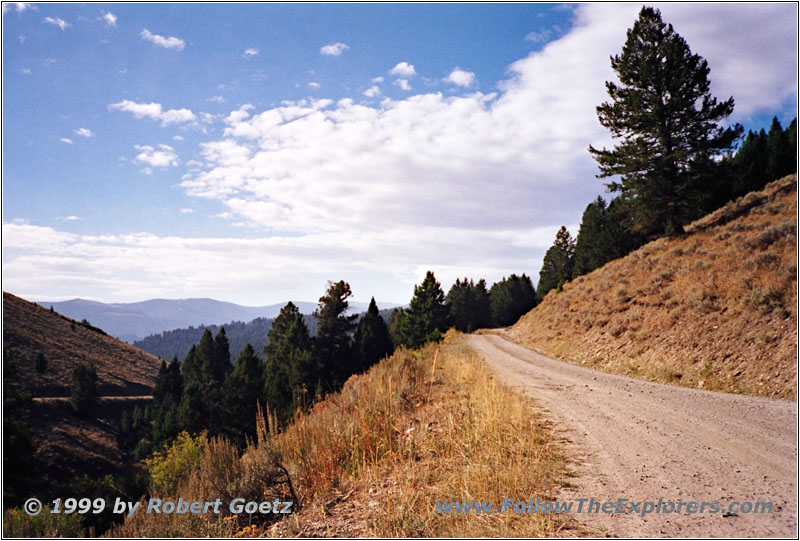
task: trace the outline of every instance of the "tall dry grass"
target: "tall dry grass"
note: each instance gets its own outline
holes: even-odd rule
[[[417,351],[400,350],[361,375],[350,378],[339,392],[314,405],[309,412],[298,413],[288,427],[279,432],[272,417],[258,419],[259,436],[241,456],[226,440],[203,438],[198,467],[176,480],[171,476],[169,498],[206,501],[234,498],[294,500],[299,511],[276,524],[247,517],[206,515],[135,515],[111,533],[117,537],[288,537],[292,536],[409,537],[538,537],[559,535],[576,524],[561,516],[498,514],[436,514],[436,501],[493,501],[499,506],[504,498],[526,499],[533,498],[552,499],[568,474],[566,461],[550,428],[530,400],[503,387],[488,372],[483,362],[464,344],[462,336],[451,331],[440,345],[428,345]],[[171,464],[160,464],[163,470],[174,471]],[[187,453],[177,450],[168,456],[182,456]]]
[[[499,385],[458,334],[450,333],[439,349],[431,344],[418,351],[401,350],[372,368],[368,373],[350,379],[340,393],[315,406],[309,414],[300,416],[275,442],[285,460],[290,463],[306,511],[267,533],[282,536],[340,535],[395,537],[536,537],[556,535],[569,524],[565,518],[542,515],[438,515],[435,510],[436,501],[495,501],[498,506],[504,497],[523,499],[538,497],[552,499],[567,468],[549,428],[529,400]]]

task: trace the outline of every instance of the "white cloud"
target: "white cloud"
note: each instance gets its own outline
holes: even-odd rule
[[[388,73],[394,75],[405,77],[413,77],[416,73],[414,66],[404,61],[395,65]]]
[[[71,25],[63,19],[50,17],[48,16],[43,19],[44,23],[52,24],[59,27],[63,31]]]
[[[379,96],[381,93],[380,88],[376,85],[374,85],[370,87],[370,88],[363,92],[363,95],[367,97],[372,98]]]
[[[67,144],[73,144],[73,142],[71,139],[67,138],[60,138],[59,140]]]
[[[248,48],[243,52],[242,56],[246,58],[250,58],[251,57],[256,56],[259,54],[259,50],[254,48]]]
[[[402,90],[406,91],[410,91],[412,88],[406,79],[399,79],[395,81],[394,80],[393,84],[400,87]]]
[[[84,128],[79,128],[75,130],[74,129],[74,133],[82,137],[88,138],[93,136],[94,134],[90,129]]]
[[[368,299],[374,292],[374,280],[399,281],[397,297],[385,300],[405,302],[411,295],[413,283],[421,281],[427,268],[432,268],[446,288],[451,276],[477,275],[473,256],[461,246],[507,245],[512,237],[506,232],[470,238],[463,235],[449,236],[454,244],[439,257],[436,244],[427,244],[413,254],[430,261],[448,257],[451,263],[431,265],[409,263],[401,254],[409,248],[402,244],[415,239],[409,235],[391,235],[386,240],[396,255],[388,250],[384,240],[366,231],[362,235],[342,237],[332,234],[322,234],[316,237],[218,238],[159,236],[144,232],[112,235],[82,235],[24,223],[3,223],[3,288],[27,298],[71,298],[80,290],[81,296],[123,301],[157,297],[192,297],[203,296],[229,299],[247,304],[254,304],[254,292],[262,291],[265,281],[270,284],[269,293],[272,297],[259,302],[276,302],[290,298],[314,299],[323,293],[326,281],[333,278],[348,280],[359,299]],[[483,274],[491,282],[499,279],[509,266],[520,262],[502,255],[497,248],[481,264],[480,270],[494,269],[492,275]],[[532,236],[546,238],[549,246],[556,231],[527,231]],[[220,213],[217,217],[234,227],[229,213]],[[431,234],[447,234],[447,230],[433,230]],[[352,261],[358,262],[354,271]]]
[[[548,29],[538,31],[533,31],[525,35],[523,39],[527,41],[531,42],[535,44],[543,43],[549,40],[552,36],[552,31]]]
[[[194,213],[194,210],[191,208],[181,208],[179,212],[183,214],[189,214]]]
[[[347,44],[337,42],[335,43],[323,46],[320,50],[320,54],[330,56],[339,56],[345,51],[351,49]]]
[[[173,148],[167,145],[160,144],[157,149],[148,145],[136,145],[135,148],[140,152],[135,158],[136,161],[146,164],[152,167],[159,167],[164,168],[179,165],[178,157]]]
[[[469,87],[473,85],[475,80],[475,75],[474,73],[463,70],[458,67],[456,67],[450,74],[446,79],[446,81],[459,86],[465,87]]]
[[[2,4],[2,12],[5,13],[13,8],[17,13],[21,13],[29,9],[38,9],[30,3],[20,2],[9,2]]]
[[[371,82],[374,83],[382,83],[384,82],[384,78],[380,76],[373,78]]]
[[[179,135],[176,135],[171,138],[174,140],[179,141],[183,141],[184,139],[183,137]]]
[[[310,82],[309,81],[308,86],[313,89],[317,89],[321,88],[321,84],[317,82]]]
[[[222,96],[218,95],[219,96],[214,96],[211,98],[209,98],[209,101],[217,103],[224,103],[228,100]]]
[[[576,10],[576,24],[568,34],[511,65],[498,93],[446,97],[439,93],[415,95],[402,100],[383,99],[378,106],[356,105],[352,100],[287,102],[257,113],[250,104],[229,114],[223,137],[202,145],[206,168],[185,178],[181,185],[190,196],[216,200],[239,220],[272,231],[286,231],[311,244],[328,235],[340,235],[344,249],[357,245],[371,246],[385,265],[397,265],[408,278],[418,265],[447,266],[449,258],[469,266],[450,246],[470,245],[474,261],[487,261],[487,268],[533,273],[561,223],[575,228],[586,205],[605,189],[595,177],[598,168],[586,148],[611,144],[609,133],[598,123],[595,107],[607,99],[604,82],[613,78],[608,56],[619,52],[640,7],[633,5],[581,4]],[[762,49],[760,58],[743,54],[732,60],[739,73],[762,72],[761,63],[788,74],[755,81],[716,76],[736,94],[757,84],[760,92],[752,91],[742,109],[771,111],[775,96],[796,96],[795,52],[784,53],[780,63],[772,58],[776,51]],[[705,31],[717,41],[736,20],[749,18],[763,8],[736,4],[692,6],[680,4],[664,15],[680,32],[685,20],[704,13]],[[698,33],[690,41],[694,50],[706,55],[733,45],[737,50],[760,49],[753,45],[767,38],[793,8],[772,7],[774,14],[756,29],[717,45]],[[354,264],[372,267],[367,255],[353,253]],[[791,32],[783,31],[777,43],[796,42]],[[710,59],[713,82],[718,64],[725,69],[725,62]],[[403,262],[414,262],[413,270]]]
[[[155,103],[139,103],[128,100],[124,100],[121,102],[108,105],[108,109],[112,111],[123,111],[132,113],[137,118],[141,118],[145,117],[161,121],[164,126],[175,123],[184,123],[196,121],[196,117],[192,111],[184,108],[180,109],[176,109],[164,110],[161,104]]]
[[[32,73],[32,71],[28,68],[23,68],[21,71],[22,74],[25,75],[31,75]]]
[[[141,169],[141,173],[145,175],[152,175],[153,172],[151,168],[149,167],[143,167],[145,168]]]
[[[149,41],[158,46],[169,49],[173,49],[179,51],[183,50],[185,46],[185,42],[181,39],[174,37],[166,37],[151,33],[148,29],[143,29],[140,35],[144,40]]]
[[[234,124],[239,122],[245,119],[250,116],[249,110],[254,109],[254,106],[250,104],[244,104],[237,110],[231,112],[225,120],[226,123],[230,124]]]
[[[107,26],[112,27],[116,27],[116,23],[118,19],[114,14],[110,12],[107,12],[103,14],[102,18],[105,22]]]
[[[640,6],[633,4],[581,4],[576,7],[574,25],[567,34],[512,64],[497,93],[446,97],[441,93],[414,95],[369,106],[349,101],[314,100],[290,102],[259,110],[246,103],[226,116],[223,134],[200,145],[204,167],[190,172],[180,185],[187,195],[218,203],[221,231],[235,222],[250,225],[262,238],[176,238],[147,234],[81,236],[25,224],[4,224],[4,288],[17,292],[64,294],[82,286],[100,296],[225,296],[246,295],[268,283],[279,298],[293,298],[289,292],[322,290],[326,279],[347,279],[358,296],[372,294],[369,284],[402,282],[408,288],[394,300],[405,301],[430,267],[445,286],[457,276],[485,277],[490,283],[514,271],[535,276],[560,224],[566,225],[574,235],[584,207],[604,190],[587,147],[611,145],[610,136],[597,120],[595,107],[608,99],[604,81],[615,79],[608,56],[619,53]],[[792,4],[664,4],[664,16],[710,64],[713,95],[736,98],[735,122],[750,115],[795,110],[797,95],[797,7]]]
[[[74,215],[67,215],[69,216],[58,217],[57,220],[62,221],[78,221],[82,219],[78,216]]]

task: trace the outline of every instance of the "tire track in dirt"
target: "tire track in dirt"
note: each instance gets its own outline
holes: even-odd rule
[[[621,497],[634,501],[721,502],[723,510],[732,502],[774,502],[775,512],[768,514],[686,514],[619,514],[574,515],[578,520],[624,537],[797,537],[797,406],[795,402],[713,392],[663,385],[592,370],[557,361],[494,335],[470,335],[467,341],[504,383],[523,391],[546,408],[561,434],[568,440],[568,451],[577,464],[576,477],[569,480],[574,487],[564,489],[559,499],[591,498],[614,501]]]

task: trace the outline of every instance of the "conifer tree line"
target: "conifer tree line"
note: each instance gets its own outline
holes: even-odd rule
[[[616,195],[608,203],[600,196],[585,208],[576,240],[562,225],[552,247],[545,253],[536,294],[541,299],[551,290],[559,291],[564,283],[626,255],[659,236],[682,234],[686,224],[751,191],[762,189],[767,183],[797,171],[797,118],[784,129],[775,116],[769,131],[749,132],[735,152],[743,130],[738,123],[724,127],[722,123],[734,110],[734,97],[720,102],[710,94],[709,66],[703,58],[691,52],[688,44],[669,24],[664,22],[658,9],[643,7],[627,38],[621,54],[611,57],[611,65],[620,82],[606,82],[610,101],[597,106],[598,120],[619,143],[612,149],[588,149],[599,165],[599,178],[613,178],[605,187]]]
[[[373,297],[363,317],[348,314],[349,300],[352,294],[349,284],[343,281],[330,283],[315,312],[316,334],[312,336],[306,323],[307,319],[292,302],[287,303],[271,325],[263,361],[249,343],[241,350],[234,364],[230,363],[230,345],[223,327],[214,335],[206,328],[199,342],[191,347],[183,362],[176,357],[160,366],[150,405],[124,414],[121,423],[126,446],[134,450],[134,457],[142,458],[173,440],[181,432],[198,433],[205,430],[212,435],[224,435],[240,446],[254,437],[257,407],[269,407],[283,423],[324,396],[339,389],[350,376],[364,371],[400,346],[416,348],[430,341],[437,341],[450,326],[466,332],[486,327],[511,325],[536,304],[536,293],[529,276],[512,274],[487,289],[486,280],[458,279],[446,295],[432,272],[428,272],[421,284],[417,285],[408,307],[392,310],[387,326]]]

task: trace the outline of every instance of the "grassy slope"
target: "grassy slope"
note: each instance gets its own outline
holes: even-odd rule
[[[690,225],[684,237],[658,239],[627,256],[564,285],[562,293],[550,292],[541,303],[508,331],[512,340],[562,360],[594,368],[668,383],[770,397],[796,398],[797,372],[797,240],[796,175],[770,183],[763,191],[751,193]]]
[[[582,533],[577,524],[567,516],[532,514],[436,514],[435,501],[500,501],[503,497],[552,499],[568,475],[568,464],[551,429],[529,399],[516,394],[496,382],[476,355],[464,345],[459,335],[451,332],[440,346],[428,345],[418,351],[401,350],[371,368],[367,373],[350,378],[339,393],[331,395],[304,414],[298,414],[287,429],[267,437],[241,455],[221,453],[222,444],[205,444],[200,464],[191,476],[177,483],[174,495],[187,498],[219,496],[220,490],[209,492],[206,486],[239,486],[270,499],[287,489],[248,481],[239,473],[254,464],[264,464],[274,452],[289,471],[302,510],[275,524],[252,522],[249,517],[203,515],[187,516],[139,514],[111,533],[112,537],[168,536],[261,537],[548,537]]]
[[[156,357],[49,310],[8,293],[3,292],[3,356],[18,365],[21,382],[38,397],[65,397],[37,401],[31,411],[28,421],[36,449],[36,457],[43,462],[47,482],[51,484],[84,473],[93,476],[118,472],[124,465],[124,454],[118,446],[118,432],[114,427],[125,409],[131,409],[137,403],[144,407],[148,401],[144,397],[151,394],[160,362]],[[68,398],[71,392],[71,376],[73,368],[82,363],[92,363],[97,367],[99,395],[115,397],[103,399],[91,418],[80,418],[74,414]],[[38,375],[34,368],[34,359],[41,350],[49,363],[46,372]],[[142,397],[126,399],[116,397]]]
[[[157,358],[132,346],[28,301],[4,292],[3,297],[3,353],[16,363],[20,371],[21,378],[36,397],[70,397],[72,369],[79,364],[95,364],[98,374],[98,392],[103,396],[142,396],[151,394],[160,362]],[[34,369],[34,360],[38,352],[43,352],[49,365],[45,374],[37,374]]]
[[[458,334],[450,334],[440,349],[435,376],[431,377],[437,346],[429,345],[418,352],[400,351],[365,374],[350,379],[340,394],[316,406],[310,414],[297,420],[278,440],[279,447],[296,471],[300,492],[307,498],[306,510],[292,520],[282,522],[270,535],[416,537],[551,537],[575,525],[560,517],[544,515],[440,515],[435,512],[435,501],[495,501],[498,506],[502,497],[553,499],[566,473],[566,462],[554,442],[555,437],[531,401],[499,385],[472,351],[461,342]]]

